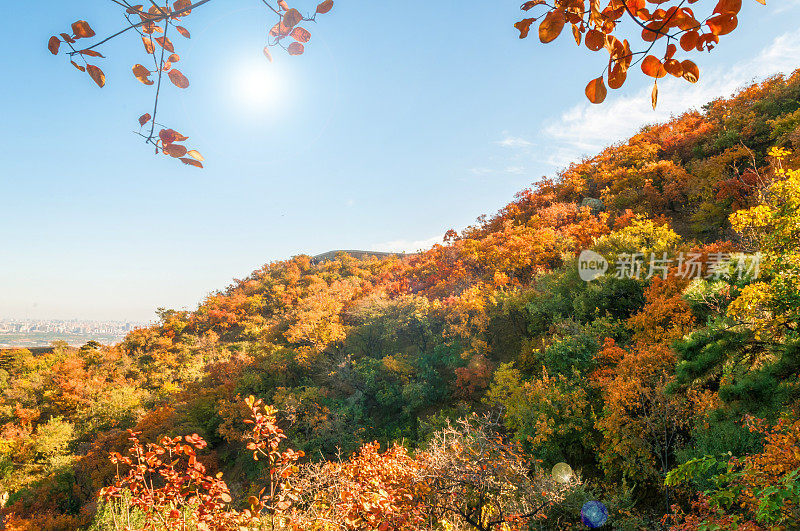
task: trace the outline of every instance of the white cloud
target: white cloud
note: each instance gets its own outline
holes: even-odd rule
[[[533,143],[521,137],[517,137],[506,134],[505,138],[494,143],[503,147],[515,149],[520,149],[527,148],[533,145]]]
[[[567,110],[557,119],[547,125],[543,131],[544,136],[550,140],[546,162],[552,166],[561,167],[584,156],[594,154],[606,146],[625,139],[634,134],[646,124],[666,121],[672,116],[702,105],[719,97],[726,97],[756,79],[782,72],[789,73],[797,67],[800,54],[800,35],[794,32],[779,36],[755,57],[729,68],[706,69],[701,72],[701,81],[688,87],[686,82],[675,78],[663,79],[659,86],[659,100],[657,110],[653,111],[650,106],[651,86],[633,94],[623,94],[609,99],[601,105],[593,105],[586,101]]]
[[[514,174],[521,174],[525,172],[525,167],[520,165],[521,166],[509,166],[505,168],[505,172],[507,173]]]
[[[433,246],[434,244],[442,242],[442,235],[420,240],[412,241],[402,239],[380,243],[372,244],[369,250],[383,252],[399,252],[414,253],[420,250],[426,250]]]
[[[474,175],[481,176],[493,173],[496,171],[492,169],[485,167],[475,167],[468,169],[470,170],[468,171]]]

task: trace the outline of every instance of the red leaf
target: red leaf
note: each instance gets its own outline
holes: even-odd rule
[[[147,114],[142,115],[139,119],[140,126],[143,126],[150,121],[151,117],[150,113],[145,113]]]
[[[180,88],[184,89],[188,88],[190,84],[188,79],[177,69],[171,69],[168,74],[170,79],[173,84]]]
[[[317,6],[316,11],[317,13],[324,14],[328,13],[332,8],[334,4],[334,0],[325,0]]]
[[[180,158],[181,162],[185,163],[183,164],[194,166],[199,168],[203,168],[203,164],[202,163],[191,158]]]
[[[304,53],[304,45],[299,42],[292,42],[288,47],[288,53],[291,55],[300,55]]]
[[[53,35],[48,42],[48,49],[53,55],[57,55],[60,47],[61,42],[59,38]]]

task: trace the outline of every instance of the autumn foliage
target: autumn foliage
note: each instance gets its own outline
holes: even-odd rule
[[[792,528],[798,505],[797,419],[800,414],[800,265],[798,238],[800,203],[800,73],[787,78],[775,77],[641,132],[520,192],[504,209],[458,232],[449,230],[441,244],[414,255],[315,258],[303,255],[267,264],[209,296],[193,311],[161,309],[156,323],[133,331],[117,346],[55,344],[42,352],[0,350],[0,494],[9,494],[2,512],[8,529],[212,528],[317,529],[581,529],[581,507],[588,501],[603,501],[611,526],[630,529]],[[617,257],[627,254],[676,258],[654,274],[618,275]],[[589,281],[580,278],[577,256],[589,249],[610,261],[607,273]],[[562,484],[550,472],[557,463],[567,463],[575,473]]]

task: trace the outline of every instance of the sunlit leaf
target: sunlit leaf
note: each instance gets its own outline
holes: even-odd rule
[[[695,63],[690,60],[685,60],[681,63],[683,74],[682,72],[682,77],[691,83],[696,83],[699,79],[699,69]]]
[[[151,120],[151,114],[147,113],[143,115],[138,119],[140,126],[143,126]]]
[[[149,77],[152,72],[141,64],[137,64],[132,67],[132,71],[135,77],[141,82],[146,85],[153,85],[154,81],[150,80]]]
[[[664,67],[667,72],[672,75],[676,77],[682,77],[683,73],[683,68],[681,62],[675,59],[669,59],[664,63]]]
[[[101,69],[94,65],[86,65],[86,70],[98,86],[102,88],[106,84],[106,79],[105,75]]]
[[[657,82],[655,82],[651,94],[651,101],[653,110],[655,110],[657,105],[658,93],[658,89]]]
[[[539,27],[539,38],[542,43],[548,43],[556,39],[560,34],[565,23],[565,19],[564,12],[560,10],[555,10],[549,12]]]
[[[527,1],[521,5],[521,10],[527,11],[538,5],[546,3],[546,0],[531,0]]]
[[[290,35],[299,42],[307,43],[311,39],[311,35],[309,31],[303,28],[298,26],[293,29]]]
[[[181,26],[176,26],[175,28],[183,37],[187,38],[187,39],[191,37],[190,33],[185,27]]]
[[[607,94],[607,90],[602,76],[589,82],[585,89],[585,93],[590,102],[594,104],[601,104],[605,99]]]
[[[593,51],[597,51],[603,48],[605,43],[605,36],[599,31],[595,29],[592,29],[587,32],[584,40],[585,44],[589,49]]]
[[[198,151],[194,150],[189,150],[187,153],[188,155],[198,161],[204,161],[203,157]]]
[[[153,54],[155,50],[155,47],[152,41],[153,40],[148,37],[144,37],[144,35],[142,38],[143,44],[147,53],[149,54]]]
[[[698,43],[699,39],[699,33],[696,31],[688,31],[681,36],[680,41],[681,48],[685,51],[689,51],[695,49]]]
[[[266,46],[263,48],[263,52],[266,58],[271,62],[273,62],[273,59],[268,46]]]
[[[582,34],[580,29],[577,25],[573,23],[572,28],[573,36],[577,45],[580,46],[582,41]]]
[[[728,34],[735,30],[738,25],[738,18],[734,15],[725,13],[717,15],[709,19],[706,23],[713,34],[717,36],[727,35]]]
[[[652,55],[648,55],[643,61],[641,65],[642,72],[646,75],[651,77],[658,78],[664,77],[666,75],[666,71],[664,67],[659,59]]]
[[[172,53],[168,58],[168,61],[173,63],[181,61],[180,60],[180,56],[177,54]]]
[[[93,30],[87,22],[83,20],[79,20],[72,24],[71,27],[74,35],[78,38],[90,38],[96,35]]]
[[[71,60],[70,62],[74,67],[82,72],[84,72],[86,71],[85,67],[82,66],[77,64],[75,61]]]
[[[618,89],[623,86],[626,80],[627,74],[627,69],[623,68],[620,64],[616,64],[611,70],[608,77],[608,86],[613,89]]]

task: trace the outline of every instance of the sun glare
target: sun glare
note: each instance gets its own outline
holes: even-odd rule
[[[279,78],[274,69],[270,69],[270,65],[248,65],[239,69],[234,79],[233,95],[243,109],[249,111],[264,111],[274,107],[280,99],[280,88]]]

